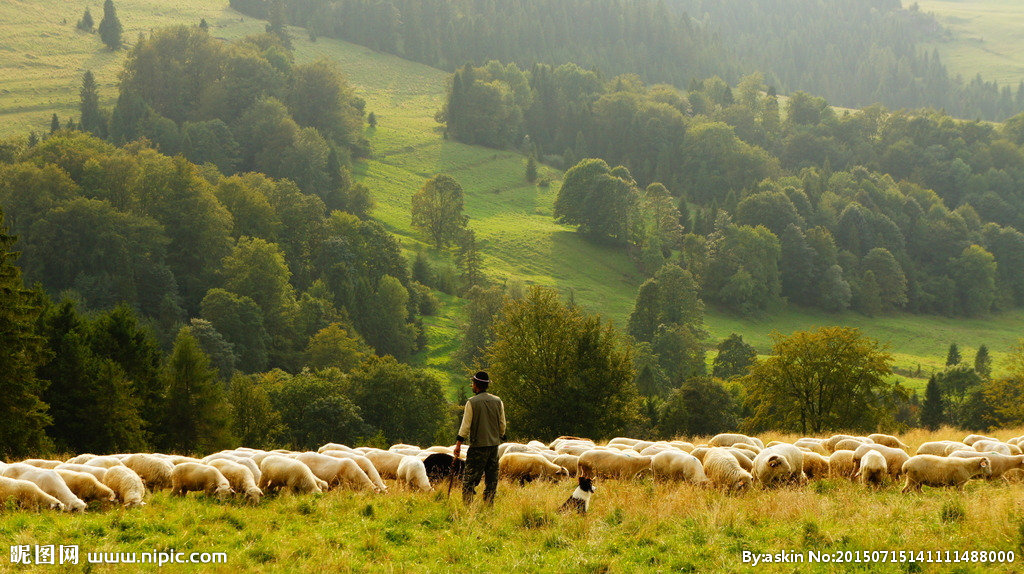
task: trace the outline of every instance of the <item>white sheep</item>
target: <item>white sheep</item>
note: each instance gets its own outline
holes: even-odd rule
[[[240,463],[229,460],[225,458],[211,460],[208,464],[218,470],[228,481],[233,491],[238,494],[243,494],[254,504],[258,504],[264,493],[258,487],[253,474],[248,467]]]
[[[903,464],[911,457],[905,451],[899,448],[888,447],[880,444],[865,444],[854,451],[853,462],[855,466],[860,466],[862,457],[868,452],[872,451],[881,453],[886,461],[888,474],[894,479],[901,477]]]
[[[874,443],[893,448],[898,448],[908,452],[910,447],[901,441],[896,436],[878,433],[869,434],[867,438],[871,439]]]
[[[44,492],[60,501],[67,512],[84,512],[87,507],[86,503],[76,496],[67,485],[59,474],[54,470],[44,469],[21,463],[14,463],[6,466],[2,471],[2,475],[7,478],[30,481],[35,484]]]
[[[961,442],[955,441],[943,440],[941,441],[930,441],[922,443],[916,450],[915,454],[927,454],[939,456],[945,456],[947,447],[953,444],[958,445],[964,449],[971,448]]]
[[[978,476],[989,476],[992,470],[989,459],[984,457],[960,458],[948,458],[931,455],[916,455],[903,464],[903,471],[906,476],[906,482],[902,492],[906,493],[912,490],[921,490],[921,485],[936,486],[955,486],[961,489],[968,480]]]
[[[833,444],[832,453],[843,450],[847,450],[856,451],[861,446],[867,444],[873,444],[872,442],[856,437],[852,438],[844,439]]]
[[[23,464],[27,464],[38,468],[49,469],[54,469],[62,463],[62,461],[43,459],[27,459],[20,461]]]
[[[376,449],[368,449],[361,452],[374,466],[378,473],[382,478],[393,479],[397,479],[397,471],[399,465],[406,455],[395,452]]]
[[[323,445],[318,449],[317,453],[322,453],[329,450],[338,450],[346,452],[358,452],[352,448],[342,444],[330,442]]]
[[[44,507],[49,509],[61,511],[65,509],[64,504],[54,497],[46,493],[34,483],[26,480],[14,479],[0,476],[0,503],[4,503],[9,500],[13,500],[22,508],[40,509]]]
[[[240,464],[249,469],[253,476],[254,480],[258,483],[261,477],[261,474],[258,463],[252,457],[257,453],[253,452],[245,452],[237,450],[235,451],[223,451],[204,458],[203,463],[208,464],[214,460],[226,460]]]
[[[996,438],[983,435],[972,434],[965,437],[962,442],[968,446],[973,446],[977,441],[985,440],[999,442]]]
[[[651,467],[654,480],[685,481],[703,485],[709,482],[701,463],[698,459],[690,454],[677,450],[666,450],[655,454],[652,458]]]
[[[842,441],[852,439],[857,440],[863,443],[872,442],[866,437],[858,437],[850,435],[841,434],[837,434],[823,441],[822,445],[830,452],[835,452],[837,444]],[[855,450],[855,448],[851,448],[850,450]]]
[[[102,483],[108,469],[105,468],[88,466],[83,464],[64,463],[55,467],[55,470],[70,470],[78,472],[83,472],[91,474]]]
[[[884,455],[880,452],[876,450],[869,450],[861,457],[858,471],[853,478],[860,478],[861,482],[865,485],[881,486],[885,478],[889,473],[889,469]]]
[[[150,454],[136,453],[127,456],[120,460],[122,464],[135,471],[143,480],[146,485],[152,490],[172,489],[172,472],[175,467],[170,461]]]
[[[65,461],[66,464],[83,464],[89,460],[98,456],[90,453],[84,453],[76,456]]]
[[[741,491],[749,488],[753,480],[752,475],[741,467],[734,456],[729,451],[719,448],[712,448],[705,453],[703,466],[704,472],[713,486],[730,491]]]
[[[422,460],[414,456],[406,456],[400,463],[397,472],[397,480],[410,488],[422,491],[429,492],[433,490],[426,473],[426,468]]]
[[[92,466],[104,468],[111,468],[117,466],[121,466],[124,464],[117,457],[111,456],[96,456],[83,463],[88,466]]]
[[[579,472],[579,465],[578,467],[579,456],[568,454],[562,454],[560,455],[556,455],[551,461],[552,463],[564,468],[568,471],[570,477],[578,476]]]
[[[326,488],[326,483],[315,476],[307,465],[299,461],[279,455],[270,455],[263,458],[260,464],[262,476],[258,486],[264,493],[269,492],[271,488],[281,488],[286,487],[295,492],[308,493],[322,493]]]
[[[978,440],[971,445],[975,451],[980,453],[985,452],[995,452],[1009,456],[1013,454],[1008,444],[995,440]]]
[[[753,461],[753,478],[763,485],[772,485],[778,483],[795,483],[803,480],[803,451],[791,444],[777,444],[766,448],[756,455]]]
[[[856,464],[852,461],[855,451],[841,450],[833,453],[829,458],[829,476],[835,478],[844,478],[853,479],[857,469]]]
[[[599,477],[625,479],[632,479],[643,473],[650,471],[652,457],[639,455],[638,453],[621,452],[593,449],[579,455],[578,464],[579,476],[591,478]]]
[[[805,451],[803,461],[803,470],[806,477],[811,480],[817,480],[827,478],[830,473],[830,460],[829,456],[825,456],[813,451]]]
[[[376,492],[381,492],[367,475],[359,466],[355,460],[346,458],[340,458],[312,452],[306,452],[295,457],[295,459],[307,465],[313,472],[316,477],[328,483],[328,488],[345,485],[358,490],[366,490]]]
[[[116,502],[116,495],[110,488],[100,482],[94,475],[87,473],[64,469],[55,469],[68,487],[76,496],[86,503],[96,500],[102,503],[111,503]]]
[[[569,477],[568,470],[550,461],[545,457],[539,454],[520,452],[505,453],[499,460],[499,476],[505,478],[519,480],[520,484],[540,478],[547,478],[555,480]]]
[[[101,482],[113,490],[124,507],[136,507],[145,505],[143,498],[146,492],[144,484],[138,473],[124,465],[108,468]]]
[[[749,472],[753,472],[753,462],[756,454],[751,451],[734,447],[717,447],[720,448],[724,448],[732,454],[743,469]]]
[[[958,451],[948,454],[952,458],[971,458],[983,456],[989,459],[991,470],[990,480],[1002,477],[1005,473],[1013,469],[1020,469],[1024,468],[1024,456],[1020,455],[1007,455],[1000,453],[982,453],[974,451]]]
[[[219,500],[223,500],[234,493],[228,480],[217,468],[200,463],[188,463],[176,464],[171,473],[172,486],[171,491],[174,496],[185,496],[189,491],[202,492],[207,496],[216,496]]]
[[[825,457],[829,456],[831,453],[822,443],[821,439],[803,437],[794,442],[794,446],[800,447],[819,454]]]
[[[765,445],[760,439],[741,434],[731,433],[722,433],[714,436],[708,443],[708,446],[715,447],[723,447],[732,446],[738,443],[748,444],[763,449]]]
[[[359,467],[369,478],[376,488],[376,492],[386,493],[388,488],[381,478],[374,464],[366,457],[359,453],[352,453],[336,450],[328,450],[322,454],[338,458],[350,459],[356,462]]]
[[[607,446],[620,445],[625,445],[630,447],[642,441],[638,439],[623,437],[617,437],[610,440],[607,444]]]

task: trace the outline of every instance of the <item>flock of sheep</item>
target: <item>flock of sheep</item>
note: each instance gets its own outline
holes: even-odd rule
[[[878,487],[888,480],[906,479],[903,491],[920,490],[922,485],[962,487],[969,479],[980,477],[1018,482],[1024,479],[1024,435],[1004,442],[978,435],[966,436],[963,441],[925,442],[911,457],[908,446],[892,435],[874,434],[864,437],[837,435],[827,438],[801,438],[792,443],[772,442],[765,445],[759,438],[738,434],[719,434],[704,444],[675,441],[652,442],[620,437],[600,446],[588,439],[562,436],[551,443],[503,443],[499,448],[499,475],[522,483],[545,478],[554,480],[574,476],[628,480],[648,473],[657,481],[685,481],[730,491],[741,491],[756,485],[796,484],[827,477],[843,477]],[[66,461],[30,459],[10,464],[0,463],[0,502],[12,501],[24,508],[85,511],[89,502],[120,503],[127,507],[142,506],[147,490],[168,490],[181,497],[194,490],[221,499],[240,495],[256,505],[264,494],[284,488],[297,493],[319,493],[336,487],[384,493],[389,489],[383,479],[395,480],[406,489],[427,491],[462,470],[463,461],[454,459],[452,447],[436,446],[425,449],[400,443],[386,450],[328,443],[315,452],[271,451],[243,448],[219,452],[202,459],[173,455],[139,453],[101,456],[83,454]]]

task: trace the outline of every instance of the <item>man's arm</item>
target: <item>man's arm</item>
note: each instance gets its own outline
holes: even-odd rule
[[[462,444],[465,441],[471,430],[472,420],[473,413],[471,403],[466,401],[463,420],[459,430],[455,445],[454,454],[455,458],[459,458]]]
[[[499,435],[503,443],[506,439],[506,430],[507,426],[506,421],[504,408],[503,403],[500,403],[499,416]]]

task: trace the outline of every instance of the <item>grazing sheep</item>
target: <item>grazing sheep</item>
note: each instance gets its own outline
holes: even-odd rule
[[[329,442],[319,448],[317,452],[322,453],[329,450],[337,450],[345,452],[358,452],[353,449],[345,445]]]
[[[386,493],[388,488],[381,478],[373,463],[366,457],[358,453],[352,453],[336,450],[332,450],[323,452],[323,454],[337,458],[344,458],[354,460],[357,464],[366,474],[375,486],[377,491],[381,493]]]
[[[701,462],[691,454],[676,450],[667,450],[655,454],[652,458],[651,465],[654,481],[664,480],[692,482],[699,484],[707,484],[709,480],[704,471]]]
[[[976,452],[994,452],[1006,455],[1012,455],[1013,453],[1010,448],[1010,445],[994,440],[978,440],[971,445]]]
[[[1005,481],[1010,484],[1019,484],[1024,483],[1024,469],[1018,468],[1014,468],[1003,473],[1002,478]]]
[[[695,445],[689,442],[683,441],[670,441],[669,444],[685,452],[690,453],[695,447]]]
[[[144,484],[140,476],[134,471],[126,466],[121,465],[108,469],[102,480],[104,484],[113,490],[124,507],[134,507],[146,505],[143,499],[146,491]]]
[[[595,444],[587,442],[564,441],[555,448],[554,449],[557,454],[570,454],[580,456],[584,453],[589,451],[595,449]]]
[[[83,464],[89,460],[98,456],[90,453],[83,453],[65,461],[66,464]]]
[[[93,466],[103,468],[111,468],[117,466],[124,466],[121,460],[112,456],[96,456],[83,463],[88,466]]]
[[[70,470],[78,472],[83,472],[91,474],[102,483],[107,471],[105,468],[88,466],[83,464],[76,464],[64,463],[55,467],[55,470]]]
[[[183,463],[175,466],[171,474],[172,486],[172,495],[184,496],[191,491],[201,491],[207,496],[216,496],[219,500],[223,500],[228,496],[234,493],[227,478],[215,467],[199,463]]]
[[[893,448],[898,448],[908,452],[910,447],[901,441],[896,436],[878,433],[869,434],[867,438],[871,439],[874,443]]]
[[[990,452],[982,453],[974,451],[957,451],[949,454],[949,458],[971,458],[983,456],[989,459],[991,470],[991,474],[988,478],[993,479],[1000,478],[1007,472],[1014,469],[1020,469],[1024,468],[1024,456],[1018,455],[1007,455],[1000,453],[992,453]]]
[[[886,460],[888,473],[893,479],[897,479],[902,473],[903,464],[911,457],[903,449],[889,447],[878,444],[864,444],[855,451],[854,450],[853,461],[854,466],[859,465],[862,458],[867,452],[873,451],[881,453]]]
[[[297,460],[278,455],[267,455],[260,464],[261,476],[258,486],[265,494],[271,490],[286,487],[297,493],[322,493],[326,488],[326,483],[316,477],[307,465]]]
[[[194,457],[185,456],[181,455],[169,455],[166,459],[173,463],[171,464],[177,465],[185,463],[195,463],[202,464],[202,460]]]
[[[816,452],[804,451],[803,470],[806,477],[810,480],[817,480],[827,478],[830,472],[830,460],[828,456],[824,456]]]
[[[133,470],[139,475],[150,490],[172,489],[172,472],[175,467],[170,461],[150,454],[136,453],[128,456],[121,460],[122,464]]]
[[[766,448],[757,454],[753,462],[753,478],[763,485],[770,485],[778,483],[791,483],[800,482],[803,477],[803,451],[791,444],[779,444]]]
[[[992,470],[989,459],[985,457],[959,458],[947,458],[930,455],[916,455],[904,463],[903,470],[906,475],[906,483],[901,492],[905,493],[914,490],[920,491],[921,485],[936,486],[955,486],[960,489],[969,480],[977,476],[989,476]]]
[[[25,464],[16,463],[7,466],[2,470],[2,474],[5,478],[24,480],[34,483],[44,492],[55,498],[63,504],[63,509],[68,512],[75,512],[84,511],[87,507],[86,503],[76,496],[67,485],[59,474],[54,470],[40,468]]]
[[[839,478],[847,478],[852,480],[856,472],[857,468],[853,461],[855,451],[844,450],[834,452],[829,458],[829,476]]]
[[[433,490],[426,473],[426,469],[423,461],[416,457],[412,456],[407,456],[400,462],[397,472],[397,477],[400,482],[405,484],[410,488],[422,491],[429,492]]]
[[[961,445],[965,448],[970,448],[957,441],[952,441],[945,440],[941,441],[930,441],[922,443],[917,449],[914,455],[927,454],[939,456],[945,456],[946,447],[953,443]]]
[[[857,437],[850,435],[841,434],[837,434],[822,442],[822,444],[830,453],[834,453],[836,449],[835,447],[840,441],[850,439],[857,439]]]
[[[25,480],[0,477],[0,503],[4,503],[8,500],[14,500],[22,508],[38,509],[44,508],[61,511],[65,509],[64,504],[54,497],[44,492],[35,483]]]
[[[258,487],[255,479],[250,469],[243,464],[226,459],[216,459],[209,462],[209,465],[217,469],[228,481],[233,491],[239,494],[243,494],[254,504],[258,504],[263,493]]]
[[[86,503],[96,500],[102,503],[112,502],[116,502],[116,495],[110,488],[103,484],[92,474],[63,469],[56,469],[55,472],[57,472],[71,491],[79,498]]]
[[[625,445],[630,447],[642,441],[638,439],[629,438],[625,437],[617,437],[610,440],[607,444],[608,446],[619,445]]]
[[[703,464],[706,453],[712,449],[706,446],[697,446],[689,453],[700,460]]]
[[[457,477],[460,481],[465,469],[465,461],[460,458],[456,459],[452,454],[446,453],[431,453],[423,459],[428,478],[432,483],[436,483],[451,477],[454,481]]]
[[[750,451],[733,447],[721,447],[724,448],[732,454],[743,469],[749,472],[753,472],[753,461],[756,455]]]
[[[249,469],[253,476],[254,481],[258,483],[261,477],[258,463],[249,455],[256,453],[247,453],[236,451],[231,452],[223,452],[208,456],[202,459],[204,464],[208,464],[215,460],[226,460],[240,464]]]
[[[499,458],[509,453],[539,453],[539,449],[533,446],[512,442],[505,443],[502,443],[498,448],[498,454]]]
[[[834,444],[832,451],[832,453],[843,450],[847,450],[856,451],[861,446],[865,444],[873,444],[858,438],[842,439]]]
[[[885,478],[889,473],[888,465],[885,456],[880,452],[876,450],[869,450],[861,457],[859,469],[854,478],[860,478],[861,482],[866,486],[871,485],[877,487],[881,486]]]
[[[748,444],[763,449],[764,445],[760,439],[741,434],[727,433],[722,433],[713,437],[707,444],[712,447],[724,447],[733,446],[738,443]]]
[[[807,438],[801,438],[794,442],[794,446],[800,447],[819,454],[826,457],[832,453],[822,444],[822,439]]]
[[[556,455],[551,461],[552,463],[565,468],[568,472],[570,477],[579,475],[579,469],[578,465],[579,457],[574,455],[566,454]]]
[[[399,465],[406,455],[394,452],[375,449],[367,450],[362,453],[374,466],[378,473],[382,478],[393,479],[397,479],[397,470]]]
[[[713,486],[730,491],[741,491],[749,488],[753,480],[751,474],[740,467],[735,457],[725,449],[714,448],[705,453],[703,468],[706,475]]]
[[[977,442],[982,440],[986,440],[990,441],[999,442],[998,439],[982,435],[971,434],[965,437],[962,442],[968,446],[973,446]]]
[[[971,447],[961,442],[952,441],[946,445],[941,454],[943,456],[947,456],[951,453],[960,450],[973,450]]]
[[[551,462],[546,458],[538,454],[524,453],[509,453],[499,459],[499,477],[519,480],[520,485],[538,478],[549,478],[555,480],[569,477],[568,470]]]
[[[62,463],[62,461],[51,460],[43,459],[26,459],[26,460],[19,461],[23,464],[27,464],[38,468],[49,469],[54,469]]]
[[[762,449],[757,447],[757,446],[744,443],[736,443],[731,447],[749,452],[756,456]]]
[[[579,475],[591,478],[599,477],[627,479],[633,478],[642,473],[650,470],[651,457],[608,450],[599,450],[593,449],[580,455],[578,461],[578,469]]]
[[[307,465],[316,477],[326,482],[329,489],[337,486],[346,485],[356,490],[363,489],[375,492],[380,492],[367,475],[354,460],[346,458],[339,458],[311,452],[305,452],[295,457],[295,459]]]
[[[673,446],[666,443],[658,443],[647,447],[638,452],[642,456],[653,456],[661,452],[670,451],[680,452],[680,450]]]

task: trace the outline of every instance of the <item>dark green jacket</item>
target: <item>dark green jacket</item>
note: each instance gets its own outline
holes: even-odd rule
[[[503,403],[499,397],[486,392],[481,392],[468,400],[465,406],[464,416],[457,440],[465,442],[471,446],[495,446],[500,445],[507,429]]]

